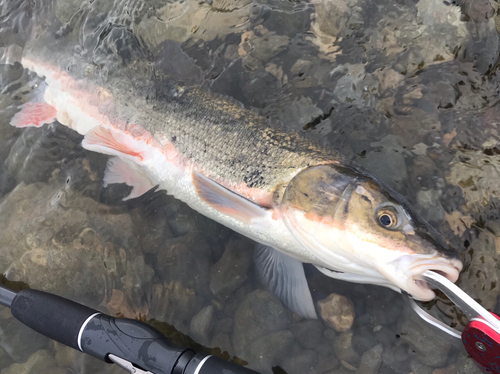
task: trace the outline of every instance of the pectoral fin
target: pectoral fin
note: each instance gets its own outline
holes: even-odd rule
[[[312,298],[305,275],[303,265],[300,261],[294,259],[268,246],[260,244],[256,248],[254,259],[258,273],[262,280],[267,286],[270,292],[278,296],[285,306],[295,313],[305,318],[313,319],[317,319],[317,316]]]
[[[252,219],[265,217],[266,209],[242,197],[236,193],[226,188],[193,170],[192,176],[193,184],[199,197],[206,203],[221,213],[232,217],[246,224],[250,223]]]
[[[142,195],[154,187],[153,183],[144,172],[142,168],[133,163],[127,161],[118,157],[113,157],[108,160],[104,178],[104,184],[105,188],[108,184],[119,183],[125,183],[133,188],[130,194],[122,200],[127,200],[138,197]]]

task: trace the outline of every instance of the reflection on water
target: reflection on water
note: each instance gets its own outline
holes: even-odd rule
[[[138,199],[124,202],[130,187],[115,184],[104,188],[102,182],[107,156],[83,150],[80,135],[56,122],[41,128],[17,129],[8,125],[18,106],[27,101],[40,79],[16,63],[26,43],[33,45],[45,24],[57,28],[61,54],[75,57],[71,69],[78,69],[78,56],[92,55],[93,65],[78,75],[95,74],[105,81],[108,73],[139,58],[151,58],[159,69],[188,85],[200,85],[235,99],[293,131],[301,133],[355,161],[406,196],[433,226],[439,227],[449,242],[463,254],[466,266],[458,284],[490,310],[495,310],[500,289],[497,266],[500,231],[499,195],[500,175],[498,54],[499,50],[497,3],[463,0],[457,1],[313,0],[309,1],[225,0],[194,1],[138,0],[92,1],[68,0],[32,2],[5,0],[0,3],[0,48],[4,65],[0,65],[1,112],[0,165],[0,269],[10,279],[70,298],[115,315],[164,321],[207,347],[218,347],[248,362],[250,366],[268,374],[277,365],[289,373],[432,373],[435,368],[447,368],[439,373],[472,373],[476,370],[465,356],[405,312],[400,296],[390,290],[332,280],[306,266],[310,287],[326,322],[295,317],[258,282],[252,262],[253,243],[206,218],[162,192],[151,192]],[[15,323],[7,309],[0,311],[0,368],[2,373],[121,373],[115,365],[106,365],[39,336]],[[431,311],[451,325],[460,327],[466,321],[444,298],[428,305]],[[76,40],[79,48],[65,50],[66,39]]]

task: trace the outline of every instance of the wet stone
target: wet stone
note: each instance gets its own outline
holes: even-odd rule
[[[289,374],[294,374],[309,373],[316,365],[318,361],[318,355],[316,351],[312,350],[300,350],[296,353],[288,356],[281,361],[281,367]]]
[[[389,325],[396,322],[404,309],[404,303],[400,295],[389,289],[382,287],[370,286],[368,295],[366,298],[366,310],[367,314],[371,315],[373,325]]]
[[[355,366],[359,363],[360,359],[359,355],[352,346],[352,338],[353,334],[351,330],[350,332],[345,332],[338,335],[333,342],[333,346],[335,354],[340,361],[345,361],[351,365]]]
[[[311,349],[316,347],[320,344],[323,334],[324,329],[321,322],[317,320],[305,320],[300,322],[292,324],[290,327],[290,329],[294,335],[296,342],[303,348],[307,349]]]
[[[220,348],[222,352],[223,351],[232,352],[233,350],[230,336],[228,333],[218,332],[216,332],[211,342],[210,346],[216,348]]]
[[[331,327],[338,332],[344,332],[350,329],[354,321],[354,306],[351,300],[344,296],[337,294],[331,294],[325,299],[318,302],[321,318]]]
[[[410,368],[414,374],[432,374],[432,373],[434,369],[428,366],[416,359],[412,359],[410,362]]]
[[[379,344],[362,354],[360,364],[356,371],[356,374],[376,374],[382,362],[382,353],[384,349],[382,344]]]
[[[65,374],[66,370],[56,367],[56,362],[54,358],[51,353],[47,350],[39,350],[34,353],[23,363],[16,363],[5,369],[0,372],[3,374],[35,374],[44,373]]]
[[[401,317],[400,322],[401,340],[407,343],[410,348],[410,354],[413,355],[421,362],[432,367],[442,367],[447,360],[450,348],[450,344],[434,334],[430,328],[425,328],[420,324],[415,322],[414,318],[412,318],[405,314]]]
[[[0,320],[0,345],[12,360],[19,363],[24,362],[33,354],[41,348],[46,347],[50,340],[41,334],[36,333],[25,325],[13,318],[8,318],[6,319]],[[25,343],[29,341],[29,345]]]
[[[211,305],[204,308],[193,317],[190,324],[190,330],[193,338],[198,342],[204,345],[209,345],[209,344],[214,326],[215,318],[215,314],[214,307]]]
[[[392,369],[397,372],[408,372],[408,361],[409,357],[407,345],[403,344],[399,344],[395,346],[391,346],[391,349],[385,349],[382,355],[382,360],[384,365]]]
[[[235,290],[245,282],[247,278],[247,274],[252,262],[251,256],[252,256],[253,245],[250,241],[241,239],[231,240],[226,246],[226,250],[221,258],[212,268],[210,274],[210,289],[214,295],[224,300],[228,298]]]
[[[209,271],[211,263],[210,252],[210,248],[204,236],[194,234],[183,237],[175,238],[166,240],[161,247],[157,255],[155,265],[156,273],[160,275],[162,281],[169,283],[173,281],[180,281],[185,287],[196,290],[198,293],[206,295],[209,291],[208,289],[210,276]]]
[[[272,333],[259,338],[252,342],[249,346],[243,357],[249,360],[254,366],[253,368],[261,372],[267,373],[271,367],[279,365],[279,363],[284,356],[291,350],[294,344],[293,334],[288,330],[284,330],[278,332]]]
[[[266,291],[262,290],[255,290],[247,295],[241,303],[235,313],[232,340],[237,355],[244,355],[250,344],[261,337],[287,328],[289,324],[289,317],[284,307],[277,297]],[[289,331],[287,333],[293,338],[293,334]]]
[[[355,329],[353,332],[352,344],[354,349],[361,354],[377,345],[380,341],[374,337],[373,330],[370,326],[362,326],[362,327]]]

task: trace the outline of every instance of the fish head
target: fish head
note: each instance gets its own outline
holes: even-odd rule
[[[354,168],[332,164],[326,164],[307,168],[297,174],[287,186],[281,200],[280,212],[285,224],[299,242],[318,259],[322,267],[329,271],[330,276],[359,283],[368,283],[382,285],[398,291],[404,290],[420,301],[432,300],[435,296],[434,292],[423,282],[419,280],[419,275],[428,270],[439,272],[453,282],[457,280],[462,267],[462,263],[457,253],[449,247],[442,235],[420,217],[400,195],[368,175]]]

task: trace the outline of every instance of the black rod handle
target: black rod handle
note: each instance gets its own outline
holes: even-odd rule
[[[36,331],[54,340],[78,350],[81,350],[79,346],[79,333],[86,321],[93,315],[100,312],[70,300],[48,293],[41,291],[29,289],[19,291],[13,299],[11,305],[11,311],[13,316],[21,322]]]

